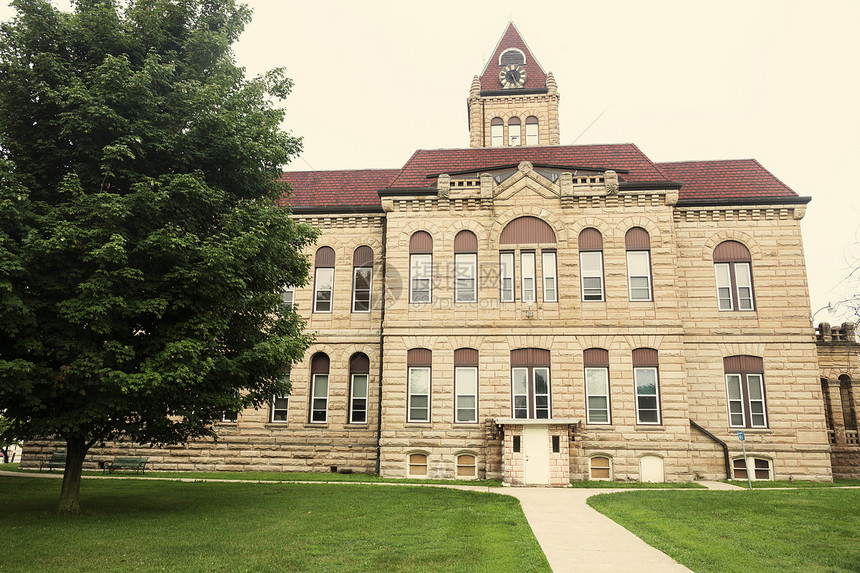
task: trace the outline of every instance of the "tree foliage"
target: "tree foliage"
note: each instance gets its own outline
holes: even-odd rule
[[[302,356],[310,340],[302,331],[303,323],[279,297],[283,287],[306,282],[308,263],[299,251],[316,237],[311,228],[293,223],[278,201],[286,189],[276,180],[281,168],[300,148],[300,141],[279,129],[284,112],[274,105],[290,91],[291,82],[280,69],[250,80],[235,63],[231,48],[251,16],[248,8],[229,0],[76,0],[73,13],[58,12],[47,0],[14,0],[17,16],[0,26],[0,405],[12,422],[11,433],[23,439],[56,436],[66,441],[68,458],[60,510],[78,512],[77,492],[83,456],[93,444],[121,438],[143,443],[170,444],[212,434],[212,422],[226,412],[260,406],[286,389],[283,372]]]

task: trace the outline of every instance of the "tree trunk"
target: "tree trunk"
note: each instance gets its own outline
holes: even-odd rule
[[[66,437],[67,455],[58,512],[62,514],[80,514],[79,496],[83,462],[88,449],[84,439],[77,437]]]

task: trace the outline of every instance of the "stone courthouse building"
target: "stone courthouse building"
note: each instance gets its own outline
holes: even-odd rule
[[[810,198],[799,196],[754,160],[655,163],[634,145],[560,145],[558,88],[511,23],[468,93],[469,148],[419,150],[399,169],[289,172],[282,177],[292,185],[291,206],[295,219],[322,229],[318,243],[306,251],[313,268],[310,284],[285,292],[317,338],[301,362],[291,367],[292,394],[274,398],[269,409],[243,412],[218,424],[219,442],[197,442],[185,447],[141,450],[155,469],[231,469],[377,472],[386,477],[493,478],[512,484],[566,484],[570,480],[601,479],[681,482],[700,478],[831,480],[831,443],[847,447],[845,418],[837,424],[830,413],[837,397],[847,396],[856,440],[855,394],[840,376],[856,376],[856,347],[851,370],[820,374],[815,331],[812,327],[800,223]],[[117,450],[94,450],[91,460],[109,459]],[[746,467],[738,434],[742,431],[751,469]],[[817,339],[823,349],[832,341],[821,330]],[[829,391],[843,383],[848,393]]]

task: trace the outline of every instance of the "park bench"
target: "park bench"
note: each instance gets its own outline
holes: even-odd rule
[[[44,460],[40,461],[40,465],[39,469],[40,473],[43,469],[47,468],[49,471],[56,468],[63,469],[65,468],[67,455],[65,452],[54,452],[48,460]]]
[[[137,473],[144,473],[146,465],[148,461],[148,457],[133,457],[119,456],[110,461],[105,464],[104,469],[111,473],[115,470],[131,470]]]

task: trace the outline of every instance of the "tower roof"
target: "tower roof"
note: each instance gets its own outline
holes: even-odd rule
[[[547,74],[533,55],[514,24],[510,22],[487,62],[480,76],[481,92],[502,90],[499,80],[499,72],[506,66],[501,64],[500,59],[503,53],[512,49],[520,51],[524,57],[525,61],[522,65],[526,72],[526,81],[520,90],[533,90],[546,89]],[[518,90],[514,89],[509,91],[514,92]]]

